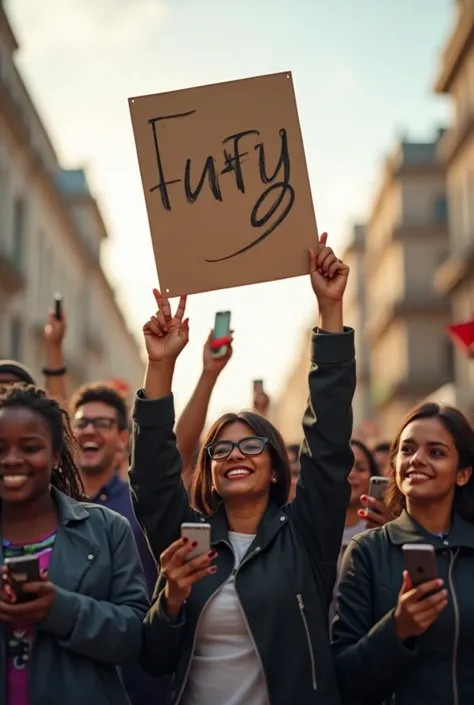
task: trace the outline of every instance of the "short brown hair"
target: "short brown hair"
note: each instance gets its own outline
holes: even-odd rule
[[[474,430],[467,419],[458,409],[447,406],[442,406],[436,403],[425,403],[418,406],[407,415],[391,447],[389,456],[391,469],[390,482],[385,495],[385,504],[390,509],[394,516],[399,516],[406,505],[406,498],[400,491],[397,484],[395,474],[395,463],[399,448],[402,433],[409,424],[420,419],[438,419],[452,437],[459,457],[459,469],[474,467]],[[469,521],[474,521],[474,476],[472,476],[464,487],[457,487],[454,502],[455,510]]]
[[[270,500],[281,506],[287,502],[291,481],[289,461],[287,450],[281,434],[269,421],[259,414],[249,411],[242,411],[238,413],[228,413],[219,418],[210,429],[203,445],[200,450],[190,492],[191,504],[204,514],[209,514],[216,510],[221,502],[220,497],[212,490],[211,461],[206,447],[215,441],[223,429],[229,425],[239,422],[248,425],[257,436],[268,438],[268,447],[273,469],[277,476],[277,482],[270,486]]]
[[[78,388],[71,398],[70,407],[71,414],[75,414],[83,406],[88,403],[95,402],[100,402],[114,409],[117,413],[117,423],[120,431],[128,430],[128,412],[125,400],[117,391],[107,384],[103,382],[90,383],[85,384]]]

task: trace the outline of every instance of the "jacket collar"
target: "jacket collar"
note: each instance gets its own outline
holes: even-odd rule
[[[287,514],[283,511],[274,503],[270,502],[259,524],[255,541],[260,548],[264,548],[268,544],[269,544],[281,527],[287,523],[288,519]],[[207,518],[203,517],[202,521],[209,521],[212,526],[212,545],[216,544],[220,542],[228,542],[228,535],[229,529],[224,505],[222,503],[215,512]]]
[[[474,549],[474,524],[464,519],[458,514],[454,514],[450,531],[445,542],[439,537],[427,531],[410,516],[405,509],[400,516],[386,525],[387,532],[392,543],[396,545],[401,545],[405,543],[427,543],[431,544],[436,548],[446,548],[448,545],[453,548],[460,547]]]
[[[72,523],[78,522],[88,518],[89,516],[89,512],[86,505],[79,502],[69,497],[64,493],[52,486],[51,489],[51,495],[56,505],[58,510],[59,524],[66,526]]]

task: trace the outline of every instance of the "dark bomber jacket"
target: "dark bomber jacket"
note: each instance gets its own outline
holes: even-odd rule
[[[471,705],[474,701],[474,525],[455,514],[448,537],[442,539],[425,531],[405,510],[400,517],[381,528],[368,531],[354,538],[345,553],[338,593],[338,614],[333,625],[333,647],[341,689],[348,702],[370,705]],[[395,632],[394,613],[401,585],[404,566],[402,547],[403,543],[429,543],[435,547],[439,574],[449,595],[449,603],[428,630],[420,637],[401,644]]]
[[[237,571],[236,588],[264,669],[270,705],[340,705],[340,700],[328,635],[328,611],[332,596],[349,492],[347,478],[354,462],[350,442],[352,427],[351,406],[355,385],[354,339],[352,329],[340,334],[313,333],[312,361],[309,377],[309,401],[303,421],[304,440],[301,453],[301,474],[295,500],[283,508],[270,503],[258,528],[257,535]],[[229,576],[234,566],[224,506],[210,516],[203,517],[189,506],[188,497],[181,480],[182,465],[173,432],[174,413],[172,396],[156,400],[147,400],[139,393],[134,410],[134,431],[130,477],[136,515],[146,534],[155,557],[179,537],[181,522],[208,521],[212,527],[212,545],[218,549],[217,571],[195,585],[178,624],[169,621],[160,605],[159,595],[145,622],[142,664],[150,674],[173,673],[171,703],[178,703],[184,690],[193,650],[196,626],[203,607]]]

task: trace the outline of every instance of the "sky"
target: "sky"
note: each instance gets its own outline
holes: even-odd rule
[[[85,166],[94,195],[98,198],[110,235],[103,261],[133,330],[141,337],[141,327],[155,309],[151,291],[157,278],[127,99],[135,96],[284,71],[292,71],[318,228],[329,233],[330,244],[339,251],[353,221],[363,220],[370,206],[384,156],[397,138],[430,139],[438,128],[449,123],[451,108],[445,99],[431,93],[442,50],[454,21],[454,0],[269,0],[7,0],[6,8],[21,48],[16,60],[64,167]],[[303,331],[314,322],[317,309],[307,276],[282,281],[196,295],[188,300],[191,339],[178,364],[174,388],[178,410],[187,402],[202,369],[202,347],[218,310],[231,309],[235,336],[234,355],[218,382],[211,404],[210,415],[251,405],[252,379],[263,379],[272,399],[277,400],[299,351]]]

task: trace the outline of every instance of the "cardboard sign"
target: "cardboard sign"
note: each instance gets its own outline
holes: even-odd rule
[[[309,272],[307,247],[314,246],[317,234],[315,218],[291,74],[288,72],[161,94],[130,98],[129,104],[161,291],[171,297],[297,276]]]

